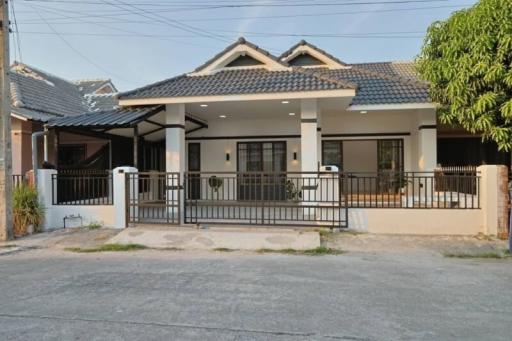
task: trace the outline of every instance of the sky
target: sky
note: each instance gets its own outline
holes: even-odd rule
[[[302,39],[316,45],[347,63],[412,60],[419,53],[426,30],[432,22],[448,18],[452,12],[475,5],[476,0],[243,0],[11,0],[11,61],[17,60],[37,68],[70,80],[80,79],[111,78],[118,90],[125,91],[191,71],[218,53],[241,36],[277,56]]]

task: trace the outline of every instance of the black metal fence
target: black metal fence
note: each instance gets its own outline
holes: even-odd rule
[[[387,172],[367,173],[355,172],[348,173],[341,185],[346,196],[349,208],[428,208],[451,209],[475,209],[480,208],[480,199],[479,195],[480,179],[478,173],[468,174],[448,174],[440,172]]]
[[[17,174],[13,174],[12,177],[12,181],[13,187],[15,187],[19,186],[28,182],[28,179],[23,175]]]
[[[181,220],[181,202],[182,188],[179,173],[151,172],[139,172],[137,173],[126,173],[126,190],[127,212],[127,220],[129,224],[142,223],[179,224]]]
[[[55,205],[113,205],[114,201],[113,194],[113,183],[112,174],[108,171],[83,172],[59,171],[59,173],[52,175],[52,203]]]
[[[337,173],[295,172],[216,172],[212,173],[202,172],[187,172],[184,179],[185,189],[185,223],[208,223],[266,225],[312,226],[347,227],[347,206],[339,185],[341,174]]]

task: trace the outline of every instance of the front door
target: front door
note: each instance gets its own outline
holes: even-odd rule
[[[201,147],[200,143],[188,143],[188,172],[201,172]],[[187,187],[188,191],[188,199],[200,199],[201,193],[201,183],[200,174],[189,174],[188,179]]]
[[[239,200],[286,200],[286,142],[240,142],[237,149],[238,171],[240,173],[238,181],[238,196]]]

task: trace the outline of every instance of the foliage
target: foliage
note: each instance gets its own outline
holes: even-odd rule
[[[492,250],[494,251],[481,252],[483,251],[469,252],[447,252],[443,254],[445,257],[452,258],[488,258],[499,259],[510,258],[511,256],[510,252],[507,250]]]
[[[216,193],[223,184],[223,179],[216,176],[211,176],[208,180],[209,185]]]
[[[301,194],[301,193],[297,188],[297,187],[293,181],[289,179],[286,182],[286,188],[287,198],[288,200],[299,201]]]
[[[18,236],[26,235],[29,224],[34,226],[34,231],[38,231],[44,219],[44,209],[41,203],[39,202],[38,197],[37,189],[30,185],[23,183],[13,188],[13,222],[14,234]]]
[[[302,250],[288,249],[260,249],[256,251],[259,253],[277,253],[291,255],[307,255],[311,256],[330,255],[340,255],[344,253],[344,251],[323,246],[318,247],[313,249]]]
[[[484,139],[496,141],[500,150],[510,150],[512,146],[512,0],[482,0],[471,8],[455,12],[448,20],[435,22],[429,28],[420,54],[417,60],[418,70],[423,79],[429,82],[431,86],[430,94],[433,101],[441,105],[439,116],[442,123],[458,124],[470,132],[482,134]]]

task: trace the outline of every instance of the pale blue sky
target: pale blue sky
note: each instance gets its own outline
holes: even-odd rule
[[[447,18],[454,10],[470,7],[476,0],[389,0],[216,0],[14,0],[14,8],[18,24],[22,61],[28,64],[69,79],[111,77],[119,90],[126,90],[190,71],[220,51],[239,36],[270,50],[273,54],[279,54],[301,39],[305,39],[348,63],[413,59],[418,54],[426,28],[434,21]],[[12,40],[11,59],[20,59],[17,47]],[[377,2],[396,2],[375,4]]]

